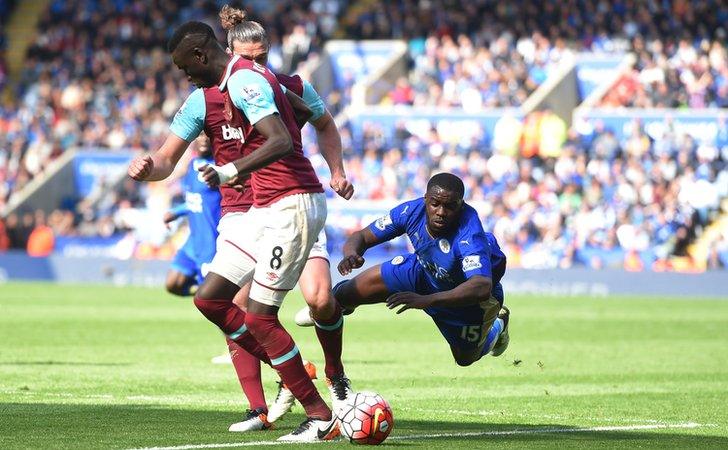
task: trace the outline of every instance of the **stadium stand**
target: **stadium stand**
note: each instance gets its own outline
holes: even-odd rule
[[[606,127],[569,126],[548,109],[533,112],[521,120],[505,115],[494,133],[455,141],[433,127],[422,134],[398,125],[392,133],[368,123],[359,137],[349,125],[342,128],[347,168],[360,200],[394,200],[418,195],[433,172],[450,171],[465,177],[468,200],[478,204],[484,222],[508,249],[509,265],[527,267],[623,267],[633,270],[690,270],[728,266],[728,243],[724,232],[714,234],[704,261],[690,261],[690,247],[704,230],[720,219],[720,202],[728,196],[728,129],[723,119],[714,140],[700,141],[674,128],[655,139],[637,122],[625,137]],[[284,2],[265,10],[266,1],[250,3],[263,8],[253,14],[272,30],[271,64],[278,70],[291,71],[333,36],[357,39],[405,39],[409,47],[410,68],[382,101],[386,105],[458,108],[467,112],[502,106],[519,106],[548,76],[551,69],[568,54],[635,52],[637,63],[600,102],[614,107],[726,107],[728,76],[724,29],[718,25],[728,21],[728,7],[721,2],[604,2],[585,0],[561,2],[429,1],[402,0],[362,2],[347,12],[345,2],[323,0],[307,2]],[[2,111],[0,206],[32,178],[39,176],[49,160],[74,147],[154,149],[190,86],[170,66],[162,47],[167,34],[180,20],[203,18],[213,24],[220,2],[156,0],[150,7],[133,1],[99,2],[77,0],[70,2],[55,1],[40,24],[38,38],[29,51],[22,80],[36,80],[20,86],[14,103]],[[170,202],[177,188],[148,188],[127,182],[99,201],[78,203],[50,213],[46,222],[56,236],[117,236],[134,229],[141,210]],[[22,211],[7,217],[0,239],[12,248],[24,248],[40,215]],[[329,175],[308,130],[306,134],[307,149],[322,179]]]

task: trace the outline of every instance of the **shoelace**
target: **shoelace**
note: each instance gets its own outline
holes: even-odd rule
[[[342,378],[337,378],[332,380],[332,386],[335,394],[338,400],[345,400],[347,396],[347,389],[350,383],[349,379],[345,377],[340,377]]]
[[[277,382],[278,386],[278,391],[275,400],[276,403],[280,398],[282,394],[282,392],[284,388],[284,384],[281,380]]]
[[[256,410],[252,410],[248,409],[246,412],[245,421],[247,421],[253,419],[258,418],[261,413],[260,411]]]
[[[293,435],[298,435],[308,430],[312,424],[316,419],[310,418],[308,418],[300,424],[297,429],[292,432]]]

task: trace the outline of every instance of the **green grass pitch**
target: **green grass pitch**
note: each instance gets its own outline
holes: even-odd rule
[[[636,448],[728,448],[728,301],[710,300],[617,298],[613,299],[506,297],[512,312],[511,346],[501,358],[487,358],[467,368],[457,367],[432,322],[420,311],[409,311],[399,316],[381,306],[364,307],[346,319],[344,353],[346,368],[356,390],[375,390],[391,402],[395,418],[395,429],[385,445],[407,448]],[[300,406],[284,418],[274,431],[243,434],[226,432],[246,406],[231,366],[210,364],[210,358],[226,350],[221,334],[197,312],[189,299],[176,299],[157,289],[12,283],[0,285],[0,448],[143,448],[152,447],[213,448],[255,447],[272,442],[304,419]],[[293,326],[291,317],[303,303],[299,294],[290,295],[281,314],[306,358],[315,362],[323,373],[322,353],[312,330]],[[264,367],[264,378],[269,400],[274,396],[274,372]],[[350,446],[347,442],[321,444],[328,447]],[[327,395],[321,379],[318,388]]]

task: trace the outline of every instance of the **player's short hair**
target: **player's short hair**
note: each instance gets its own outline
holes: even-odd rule
[[[182,41],[188,37],[194,38],[194,45],[203,48],[210,39],[215,39],[214,31],[210,26],[202,22],[196,21],[188,21],[177,28],[168,42],[167,47],[169,53],[173,53]]]
[[[231,7],[230,5],[224,5],[219,14],[222,27],[227,33],[227,39],[228,47],[232,50],[233,44],[236,40],[244,43],[262,43],[267,50],[270,46],[270,42],[267,33],[261,24],[250,20],[246,20],[247,14],[244,10]]]
[[[455,193],[461,200],[464,196],[464,183],[459,177],[451,173],[439,173],[430,178],[427,185],[427,191],[429,192],[432,188],[437,187]]]

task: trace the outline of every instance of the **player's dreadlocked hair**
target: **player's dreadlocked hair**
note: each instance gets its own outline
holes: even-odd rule
[[[427,187],[428,192],[431,188],[438,187],[454,193],[461,199],[464,197],[464,185],[462,180],[454,174],[448,173],[440,173],[433,176],[428,182]]]
[[[189,36],[193,41],[194,45],[198,47],[204,47],[210,39],[215,40],[214,30],[208,25],[202,22],[196,21],[189,21],[177,28],[171,38],[169,39],[167,47],[169,53],[173,53],[182,41]]]
[[[228,48],[233,49],[233,44],[236,40],[245,43],[262,43],[267,50],[270,46],[270,42],[267,34],[265,30],[257,21],[246,20],[247,14],[244,10],[234,8],[229,5],[224,5],[219,14],[222,27],[227,33]]]

